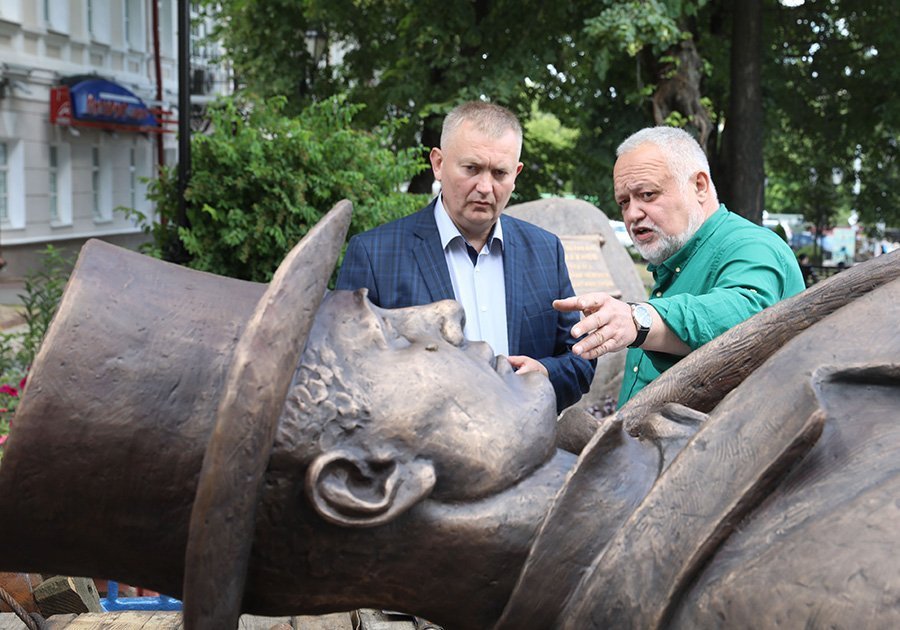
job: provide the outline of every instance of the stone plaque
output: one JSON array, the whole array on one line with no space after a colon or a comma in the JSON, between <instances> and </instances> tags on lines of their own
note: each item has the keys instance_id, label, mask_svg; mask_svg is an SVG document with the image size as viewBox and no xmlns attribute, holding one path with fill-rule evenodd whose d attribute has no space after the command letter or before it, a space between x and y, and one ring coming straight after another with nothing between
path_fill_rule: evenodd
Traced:
<instances>
[{"instance_id":1,"label":"stone plaque","mask_svg":"<svg viewBox=\"0 0 900 630\"><path fill-rule=\"evenodd\" d=\"M600 247L606 242L600 233L577 235L563 235L559 237L563 246L570 278L576 295L598 291L606 292L618 298L622 297L622 292L617 288L609 271L604 257Z\"/></svg>"}]
</instances>

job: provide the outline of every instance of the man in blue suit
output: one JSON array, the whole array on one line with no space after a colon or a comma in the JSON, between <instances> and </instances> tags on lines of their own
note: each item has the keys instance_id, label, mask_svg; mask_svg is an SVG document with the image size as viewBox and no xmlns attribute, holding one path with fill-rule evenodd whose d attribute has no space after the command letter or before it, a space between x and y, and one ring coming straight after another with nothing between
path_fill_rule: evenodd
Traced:
<instances>
[{"instance_id":1,"label":"man in blue suit","mask_svg":"<svg viewBox=\"0 0 900 630\"><path fill-rule=\"evenodd\" d=\"M541 372L548 377L555 391L558 412L578 401L591 385L595 364L568 351L575 341L568 333L579 320L578 313L562 313L553 309L553 300L574 295L559 238L535 226L502 214L523 164L519 162L523 131L513 112L493 104L476 101L457 106L444 120L440 148L432 149L430 157L435 177L441 184L441 194L421 211L351 238L337 282L337 289L367 288L370 301L384 308L400 308L454 298L464 307L466 340L489 342L494 354L506 356L517 373Z\"/></svg>"}]
</instances>

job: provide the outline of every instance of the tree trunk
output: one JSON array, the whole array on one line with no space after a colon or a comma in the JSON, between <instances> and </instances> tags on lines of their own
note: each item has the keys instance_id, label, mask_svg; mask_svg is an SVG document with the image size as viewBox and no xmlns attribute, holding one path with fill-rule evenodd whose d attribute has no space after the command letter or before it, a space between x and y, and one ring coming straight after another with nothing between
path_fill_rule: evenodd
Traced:
<instances>
[{"instance_id":1,"label":"tree trunk","mask_svg":"<svg viewBox=\"0 0 900 630\"><path fill-rule=\"evenodd\" d=\"M431 148L440 146L442 118L431 114L430 116L422 121L422 136L421 143L425 148L426 152L430 152ZM408 192L412 193L431 194L434 180L434 174L429 164L428 168L412 178L408 187ZM426 160L428 160L428 153L426 153Z\"/></svg>"},{"instance_id":2,"label":"tree trunk","mask_svg":"<svg viewBox=\"0 0 900 630\"><path fill-rule=\"evenodd\" d=\"M732 33L730 115L727 120L727 144L730 185L726 187L731 196L722 200L735 212L760 225L764 206L763 127L761 81L762 45L762 8L759 0L735 0Z\"/></svg>"}]
</instances>

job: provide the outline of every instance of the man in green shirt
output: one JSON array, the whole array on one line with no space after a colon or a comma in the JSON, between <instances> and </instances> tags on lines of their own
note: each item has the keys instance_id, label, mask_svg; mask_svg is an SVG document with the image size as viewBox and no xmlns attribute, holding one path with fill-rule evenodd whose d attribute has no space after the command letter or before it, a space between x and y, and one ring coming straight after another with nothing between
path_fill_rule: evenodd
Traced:
<instances>
[{"instance_id":1,"label":"man in green shirt","mask_svg":"<svg viewBox=\"0 0 900 630\"><path fill-rule=\"evenodd\" d=\"M690 352L772 304L802 291L805 287L797 260L786 243L773 232L732 213L718 201L706 156L697 142L684 130L668 127L651 127L633 134L618 147L614 175L614 191L628 231L639 253L648 261L655 283L647 303L627 304L605 293L592 293L554 301L553 306L560 311L582 311L585 318L571 329L573 338L586 334L571 350L586 359L629 348L618 404L622 406L642 388Z\"/></svg>"}]
</instances>

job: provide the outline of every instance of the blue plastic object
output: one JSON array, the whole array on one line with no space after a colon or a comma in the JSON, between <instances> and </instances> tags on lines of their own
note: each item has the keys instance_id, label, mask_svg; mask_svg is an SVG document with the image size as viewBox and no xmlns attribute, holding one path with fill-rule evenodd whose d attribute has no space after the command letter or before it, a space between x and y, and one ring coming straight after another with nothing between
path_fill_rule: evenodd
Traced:
<instances>
[{"instance_id":1,"label":"blue plastic object","mask_svg":"<svg viewBox=\"0 0 900 630\"><path fill-rule=\"evenodd\" d=\"M107 596L99 600L105 612L128 610L145 611L182 611L182 601L162 594L155 596L125 597L118 597L119 586L118 582L107 581Z\"/></svg>"}]
</instances>

